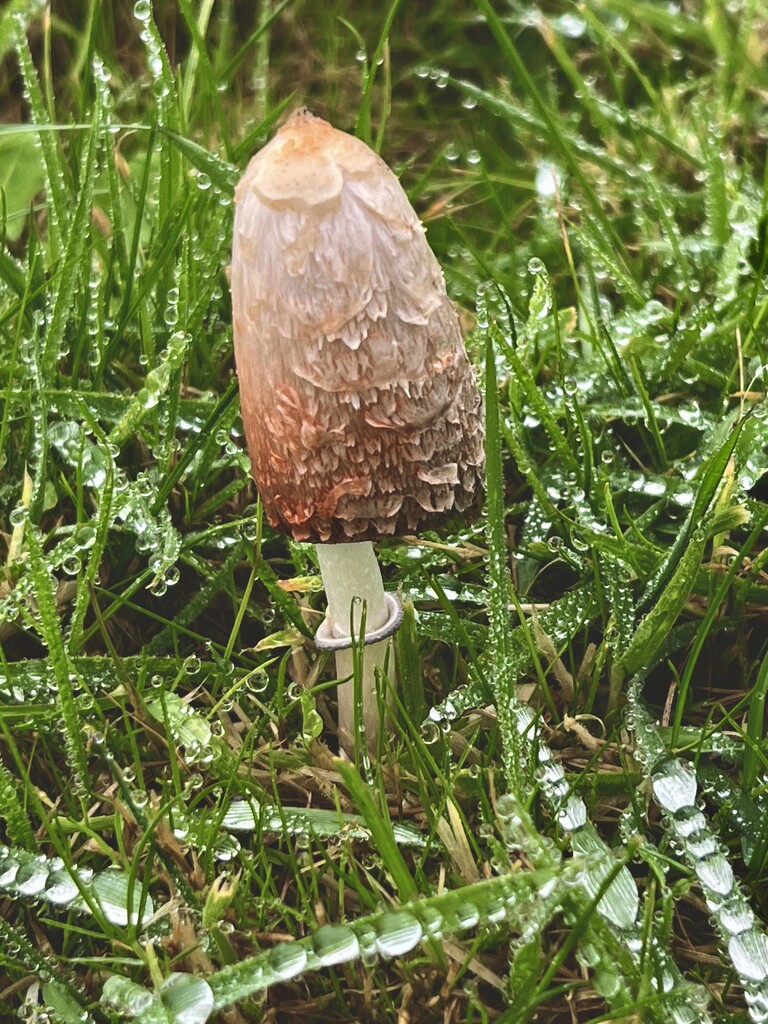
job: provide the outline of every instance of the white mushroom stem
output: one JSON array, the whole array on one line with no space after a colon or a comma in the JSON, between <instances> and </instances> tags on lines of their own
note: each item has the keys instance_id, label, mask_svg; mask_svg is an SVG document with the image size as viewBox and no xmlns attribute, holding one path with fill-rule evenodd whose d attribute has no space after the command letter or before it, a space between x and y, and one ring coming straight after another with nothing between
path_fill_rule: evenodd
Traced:
<instances>
[{"instance_id":1,"label":"white mushroom stem","mask_svg":"<svg viewBox=\"0 0 768 1024\"><path fill-rule=\"evenodd\" d=\"M328 602L328 615L333 636L337 638L352 636L359 640L364 607L366 633L380 628L387 621L388 613L381 573L371 542L337 543L316 545L319 564ZM364 647L361 678L362 698L362 716L368 750L373 750L382 724L379 717L376 687L376 668L382 671L391 641L387 639ZM338 684L339 737L342 748L350 755L354 753L355 728L355 709L352 648L336 652L336 667L338 679L347 681ZM392 657L390 655L388 676L394 678Z\"/></svg>"}]
</instances>

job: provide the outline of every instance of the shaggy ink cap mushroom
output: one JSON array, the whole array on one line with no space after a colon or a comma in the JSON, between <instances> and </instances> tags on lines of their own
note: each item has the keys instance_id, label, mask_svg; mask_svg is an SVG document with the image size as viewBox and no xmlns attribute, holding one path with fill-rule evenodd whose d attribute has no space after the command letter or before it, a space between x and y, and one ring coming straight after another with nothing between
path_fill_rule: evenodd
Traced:
<instances>
[{"instance_id":1,"label":"shaggy ink cap mushroom","mask_svg":"<svg viewBox=\"0 0 768 1024\"><path fill-rule=\"evenodd\" d=\"M483 470L482 402L440 268L426 240L423 228L396 176L366 144L299 109L251 161L237 188L231 281L235 347L243 420L256 483L270 524L298 541L321 543L354 542L416 530L452 510L462 511L471 504Z\"/></svg>"},{"instance_id":2,"label":"shaggy ink cap mushroom","mask_svg":"<svg viewBox=\"0 0 768 1024\"><path fill-rule=\"evenodd\" d=\"M257 485L269 523L297 541L315 542L328 603L326 618L316 635L317 647L337 652L340 747L352 755L363 730L369 753L375 753L381 730L377 684L380 677L395 685L389 638L400 620L400 602L385 592L371 539L412 530L453 509L464 510L472 501L483 467L482 401L462 343L457 315L447 296L441 270L426 241L423 228L394 174L368 146L303 110L296 112L250 163L237 188L231 280L235 350L244 426ZM350 647L355 637L365 643L357 692Z\"/></svg>"}]
</instances>

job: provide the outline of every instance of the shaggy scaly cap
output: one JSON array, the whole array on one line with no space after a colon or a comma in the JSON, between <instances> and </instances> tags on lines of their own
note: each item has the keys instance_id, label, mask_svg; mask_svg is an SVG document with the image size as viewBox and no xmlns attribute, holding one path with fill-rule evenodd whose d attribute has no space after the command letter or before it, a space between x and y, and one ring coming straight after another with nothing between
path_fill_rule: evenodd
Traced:
<instances>
[{"instance_id":1,"label":"shaggy scaly cap","mask_svg":"<svg viewBox=\"0 0 768 1024\"><path fill-rule=\"evenodd\" d=\"M446 294L442 272L427 243L424 230L396 177L379 157L362 142L301 109L252 160L238 185L231 273L235 347L243 419L256 482L270 523L297 540L319 542L355 541L411 531L434 515L469 506L481 475L483 455L482 402L462 342L457 316Z\"/></svg>"}]
</instances>

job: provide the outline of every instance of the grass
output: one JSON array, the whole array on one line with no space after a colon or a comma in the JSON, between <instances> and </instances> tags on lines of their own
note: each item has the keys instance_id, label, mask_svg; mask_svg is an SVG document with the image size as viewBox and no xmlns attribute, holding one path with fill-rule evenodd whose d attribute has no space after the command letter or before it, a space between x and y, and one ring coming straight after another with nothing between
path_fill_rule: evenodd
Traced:
<instances>
[{"instance_id":1,"label":"grass","mask_svg":"<svg viewBox=\"0 0 768 1024\"><path fill-rule=\"evenodd\" d=\"M0 15L0 175L4 245L0 253L0 840L0 1005L5 1019L168 1022L217 1020L724 1021L768 1020L766 761L768 449L766 325L765 14L757 0L679 6L611 0L414 5L263 3L251 12L227 2L168 5L58 5L42 20L35 5L19 0ZM376 761L349 765L335 757L333 668L310 643L324 604L312 547L289 544L263 521L244 452L233 371L227 277L234 181L285 110L302 103L369 140L399 172L447 275L487 397L487 483L484 515L436 533L379 544L387 585L409 598L398 642L401 712Z\"/></svg>"}]
</instances>

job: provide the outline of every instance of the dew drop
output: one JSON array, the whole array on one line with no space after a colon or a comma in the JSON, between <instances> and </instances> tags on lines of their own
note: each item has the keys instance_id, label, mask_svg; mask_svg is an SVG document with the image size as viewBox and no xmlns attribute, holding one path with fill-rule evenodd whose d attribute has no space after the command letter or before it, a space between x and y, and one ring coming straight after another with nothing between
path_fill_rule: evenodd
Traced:
<instances>
[{"instance_id":1,"label":"dew drop","mask_svg":"<svg viewBox=\"0 0 768 1024\"><path fill-rule=\"evenodd\" d=\"M725 896L735 888L735 880L731 866L722 854L715 854L696 863L694 870L702 885L714 892Z\"/></svg>"},{"instance_id":2,"label":"dew drop","mask_svg":"<svg viewBox=\"0 0 768 1024\"><path fill-rule=\"evenodd\" d=\"M25 506L21 505L15 507L11 512L9 516L10 525L15 528L21 526L27 521L29 509Z\"/></svg>"},{"instance_id":3,"label":"dew drop","mask_svg":"<svg viewBox=\"0 0 768 1024\"><path fill-rule=\"evenodd\" d=\"M754 929L732 937L728 942L728 952L734 965L740 976L754 982L764 982L768 977L768 938L763 933Z\"/></svg>"},{"instance_id":4,"label":"dew drop","mask_svg":"<svg viewBox=\"0 0 768 1024\"><path fill-rule=\"evenodd\" d=\"M102 992L102 1001L116 1012L129 1017L134 1017L138 1016L150 1007L153 1001L153 996L148 990L126 978L115 975L111 975L104 984Z\"/></svg>"},{"instance_id":5,"label":"dew drop","mask_svg":"<svg viewBox=\"0 0 768 1024\"><path fill-rule=\"evenodd\" d=\"M468 902L459 904L455 911L458 927L462 929L467 929L476 927L479 922L480 917L478 909L474 904Z\"/></svg>"},{"instance_id":6,"label":"dew drop","mask_svg":"<svg viewBox=\"0 0 768 1024\"><path fill-rule=\"evenodd\" d=\"M417 913L425 934L434 937L439 938L444 922L443 915L434 908L427 906L418 907Z\"/></svg>"},{"instance_id":7,"label":"dew drop","mask_svg":"<svg viewBox=\"0 0 768 1024\"><path fill-rule=\"evenodd\" d=\"M184 973L172 973L163 981L158 990L162 1004L175 1024L205 1024L213 1010L214 998L212 990L206 981L201 977Z\"/></svg>"},{"instance_id":8,"label":"dew drop","mask_svg":"<svg viewBox=\"0 0 768 1024\"><path fill-rule=\"evenodd\" d=\"M10 886L13 882L19 869L19 863L12 857L7 856L0 860L0 886Z\"/></svg>"},{"instance_id":9,"label":"dew drop","mask_svg":"<svg viewBox=\"0 0 768 1024\"><path fill-rule=\"evenodd\" d=\"M422 738L425 744L431 745L437 742L441 735L441 731L438 725L434 721L428 720L422 723L420 730Z\"/></svg>"},{"instance_id":10,"label":"dew drop","mask_svg":"<svg viewBox=\"0 0 768 1024\"><path fill-rule=\"evenodd\" d=\"M398 957L414 948L421 940L423 936L422 926L412 913L405 911L391 911L383 914L376 924L376 949L382 957Z\"/></svg>"},{"instance_id":11,"label":"dew drop","mask_svg":"<svg viewBox=\"0 0 768 1024\"><path fill-rule=\"evenodd\" d=\"M304 948L293 943L281 943L270 950L268 960L271 968L278 980L285 981L302 973L306 968L308 957Z\"/></svg>"},{"instance_id":12,"label":"dew drop","mask_svg":"<svg viewBox=\"0 0 768 1024\"><path fill-rule=\"evenodd\" d=\"M347 962L356 958L361 954L358 939L353 930L348 925L324 925L313 936L312 942L314 951L323 966L330 966Z\"/></svg>"},{"instance_id":13,"label":"dew drop","mask_svg":"<svg viewBox=\"0 0 768 1024\"><path fill-rule=\"evenodd\" d=\"M674 761L668 763L660 770L654 773L652 780L652 788L654 796L663 810L673 814L695 804L697 792L697 784L695 772L678 762Z\"/></svg>"},{"instance_id":14,"label":"dew drop","mask_svg":"<svg viewBox=\"0 0 768 1024\"><path fill-rule=\"evenodd\" d=\"M46 885L45 896L48 901L58 905L66 905L76 898L79 892L76 882L69 872L65 869L50 871Z\"/></svg>"},{"instance_id":15,"label":"dew drop","mask_svg":"<svg viewBox=\"0 0 768 1024\"><path fill-rule=\"evenodd\" d=\"M14 887L19 894L26 896L35 896L40 894L43 890L49 874L49 868L45 863L35 860L31 860L19 867L13 882Z\"/></svg>"}]
</instances>

